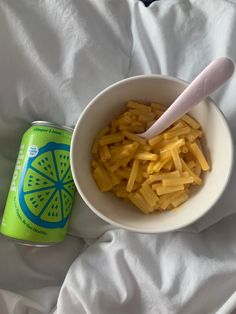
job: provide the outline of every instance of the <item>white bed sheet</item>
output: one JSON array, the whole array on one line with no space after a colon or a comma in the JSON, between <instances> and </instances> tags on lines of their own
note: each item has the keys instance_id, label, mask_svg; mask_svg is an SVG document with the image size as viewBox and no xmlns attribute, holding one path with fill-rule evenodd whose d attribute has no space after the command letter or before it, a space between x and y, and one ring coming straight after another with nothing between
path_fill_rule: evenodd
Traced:
<instances>
[{"instance_id":1,"label":"white bed sheet","mask_svg":"<svg viewBox=\"0 0 236 314\"><path fill-rule=\"evenodd\" d=\"M105 87L123 78L144 73L158 73L171 75L189 81L213 59L219 56L228 56L236 62L236 2L227 0L161 0L146 8L141 1L133 0L73 0L32 1L28 0L0 0L0 197L0 209L3 210L19 144L22 134L33 120L47 120L73 126L79 115L90 99ZM193 225L181 231L157 235L134 234L110 226L94 215L78 197L75 202L68 235L64 243L50 248L33 248L16 245L0 237L0 314L47 313L59 314L88 313L94 314L169 313L191 314L210 313L225 314L236 312L236 237L235 233L236 215L235 189L236 175L235 170L226 192L210 213ZM236 88L236 75L230 81L212 95L228 119L234 138L236 134Z\"/></svg>"}]
</instances>

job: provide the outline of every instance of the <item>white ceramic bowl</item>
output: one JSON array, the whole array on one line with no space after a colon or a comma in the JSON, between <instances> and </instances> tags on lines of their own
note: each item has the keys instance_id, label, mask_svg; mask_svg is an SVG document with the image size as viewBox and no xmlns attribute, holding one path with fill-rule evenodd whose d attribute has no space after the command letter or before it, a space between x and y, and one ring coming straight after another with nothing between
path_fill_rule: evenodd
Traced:
<instances>
[{"instance_id":1,"label":"white ceramic bowl","mask_svg":"<svg viewBox=\"0 0 236 314\"><path fill-rule=\"evenodd\" d=\"M135 100L143 102L157 102L169 106L174 100L186 87L187 83L172 77L157 75L142 75L123 80L112 85L101 92L91 101L82 113L75 127L73 134L71 148L71 166L73 176L77 189L85 202L99 217L112 224L125 229L138 232L149 233L155 233L171 231L184 227L194 222L208 212L221 196L229 180L233 163L233 149L232 138L226 120L221 112L213 102L209 98L197 105L190 113L201 125L205 133L206 143L206 149L209 153L211 167L211 171L204 176L204 185L193 194L190 199L176 209L157 214L144 215L131 204L128 204L111 193L102 193L98 188L91 174L91 147L95 137L100 130L109 124L112 118L125 111L125 105L128 100Z\"/></svg>"}]
</instances>

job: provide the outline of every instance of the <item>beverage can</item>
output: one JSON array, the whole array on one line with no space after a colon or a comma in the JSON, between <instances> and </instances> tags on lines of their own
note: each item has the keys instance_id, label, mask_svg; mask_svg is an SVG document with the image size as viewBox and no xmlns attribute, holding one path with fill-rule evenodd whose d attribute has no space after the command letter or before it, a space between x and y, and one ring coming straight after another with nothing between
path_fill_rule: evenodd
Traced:
<instances>
[{"instance_id":1,"label":"beverage can","mask_svg":"<svg viewBox=\"0 0 236 314\"><path fill-rule=\"evenodd\" d=\"M66 234L70 215L72 208L75 191L75 187L72 176L70 166L70 147L72 132L72 128L67 127L44 121L33 121L31 127L24 133L21 143L4 211L1 226L1 233L6 236L18 242L28 245L38 245L42 246L55 244L63 241Z\"/></svg>"}]
</instances>

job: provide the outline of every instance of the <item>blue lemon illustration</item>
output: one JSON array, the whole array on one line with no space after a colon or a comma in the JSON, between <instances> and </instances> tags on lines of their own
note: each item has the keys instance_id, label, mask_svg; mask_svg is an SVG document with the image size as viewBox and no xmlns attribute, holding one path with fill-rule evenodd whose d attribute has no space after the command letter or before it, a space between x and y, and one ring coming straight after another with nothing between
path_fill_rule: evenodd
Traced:
<instances>
[{"instance_id":1,"label":"blue lemon illustration","mask_svg":"<svg viewBox=\"0 0 236 314\"><path fill-rule=\"evenodd\" d=\"M23 169L20 180L19 189L19 202L22 210L27 218L37 225L48 228L63 228L68 220L72 207L75 190L74 184L70 168L70 146L68 145L51 142L40 148L36 156L29 158Z\"/></svg>"}]
</instances>

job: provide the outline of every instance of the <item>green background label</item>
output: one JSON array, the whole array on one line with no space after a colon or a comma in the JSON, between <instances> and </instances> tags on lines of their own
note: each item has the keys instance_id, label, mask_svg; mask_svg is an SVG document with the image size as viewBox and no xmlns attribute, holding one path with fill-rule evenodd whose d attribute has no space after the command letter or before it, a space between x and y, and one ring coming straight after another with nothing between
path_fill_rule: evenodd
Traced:
<instances>
[{"instance_id":1,"label":"green background label","mask_svg":"<svg viewBox=\"0 0 236 314\"><path fill-rule=\"evenodd\" d=\"M27 241L42 243L52 243L61 242L65 236L73 202L75 188L72 177L70 167L70 160L69 155L70 151L71 133L68 131L46 126L32 126L24 135L20 147L6 204L1 227L1 232L10 237Z\"/></svg>"}]
</instances>

